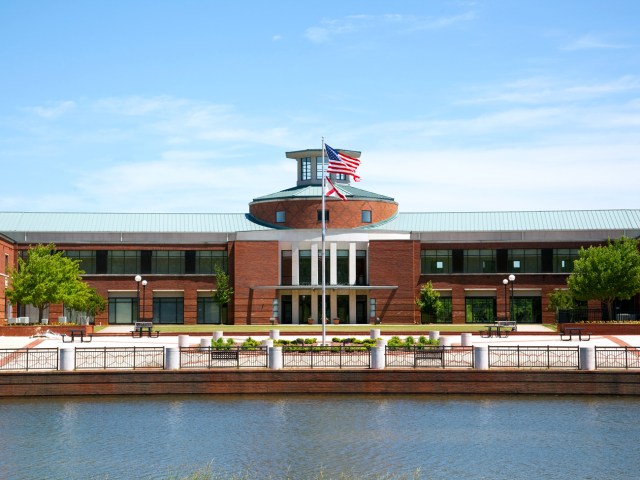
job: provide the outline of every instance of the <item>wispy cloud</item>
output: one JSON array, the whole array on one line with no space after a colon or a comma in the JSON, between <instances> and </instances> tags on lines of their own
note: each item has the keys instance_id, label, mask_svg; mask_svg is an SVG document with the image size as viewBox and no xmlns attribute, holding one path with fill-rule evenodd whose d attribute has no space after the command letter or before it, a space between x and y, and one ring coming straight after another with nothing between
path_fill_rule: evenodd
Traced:
<instances>
[{"instance_id":1,"label":"wispy cloud","mask_svg":"<svg viewBox=\"0 0 640 480\"><path fill-rule=\"evenodd\" d=\"M559 50L568 51L588 50L597 49L622 49L629 48L629 46L624 44L614 43L601 36L591 34L587 34L580 37L576 38L561 46Z\"/></svg>"},{"instance_id":2,"label":"wispy cloud","mask_svg":"<svg viewBox=\"0 0 640 480\"><path fill-rule=\"evenodd\" d=\"M61 116L67 112L75 108L77 104L73 101L59 101L57 102L52 102L48 104L42 106L28 107L26 110L31 112L42 118L47 119L53 119Z\"/></svg>"},{"instance_id":3,"label":"wispy cloud","mask_svg":"<svg viewBox=\"0 0 640 480\"><path fill-rule=\"evenodd\" d=\"M455 24L466 22L474 19L475 15L471 10L460 14L445 16L422 16L398 14L372 15L363 14L359 15L353 15L338 19L326 19L321 21L319 25L309 27L304 34L309 40L315 43L324 43L335 37L366 31L374 31L378 34L382 28L393 27L398 32L407 32L423 30L433 30L447 28Z\"/></svg>"}]
</instances>

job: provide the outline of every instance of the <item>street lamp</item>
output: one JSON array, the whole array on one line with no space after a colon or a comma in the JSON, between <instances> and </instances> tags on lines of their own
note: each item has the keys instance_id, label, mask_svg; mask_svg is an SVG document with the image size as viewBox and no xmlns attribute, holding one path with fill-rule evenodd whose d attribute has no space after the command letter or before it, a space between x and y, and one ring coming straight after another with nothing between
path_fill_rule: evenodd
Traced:
<instances>
[{"instance_id":1,"label":"street lamp","mask_svg":"<svg viewBox=\"0 0 640 480\"><path fill-rule=\"evenodd\" d=\"M511 285L511 290L510 311L510 320L515 322L514 317L513 299L514 291L514 283L516 278L514 274L510 274L508 278L509 281Z\"/></svg>"},{"instance_id":2,"label":"street lamp","mask_svg":"<svg viewBox=\"0 0 640 480\"><path fill-rule=\"evenodd\" d=\"M136 275L134 279L135 279L137 286L137 306L138 304L137 313L137 317L136 321L139 322L140 320L140 285L142 281L142 279L141 275Z\"/></svg>"},{"instance_id":3,"label":"street lamp","mask_svg":"<svg viewBox=\"0 0 640 480\"><path fill-rule=\"evenodd\" d=\"M504 286L504 319L508 321L507 306L507 286L509 283L509 281L506 277L502 282Z\"/></svg>"},{"instance_id":4,"label":"street lamp","mask_svg":"<svg viewBox=\"0 0 640 480\"><path fill-rule=\"evenodd\" d=\"M143 288L143 292L142 311L142 321L146 320L145 310L146 298L146 291L147 281L146 279L141 282Z\"/></svg>"}]
</instances>

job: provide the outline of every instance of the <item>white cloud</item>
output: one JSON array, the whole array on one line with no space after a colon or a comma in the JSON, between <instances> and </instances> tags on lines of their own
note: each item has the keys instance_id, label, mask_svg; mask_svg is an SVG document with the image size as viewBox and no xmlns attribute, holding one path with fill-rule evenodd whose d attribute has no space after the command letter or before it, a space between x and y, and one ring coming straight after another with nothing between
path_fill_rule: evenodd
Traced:
<instances>
[{"instance_id":1,"label":"white cloud","mask_svg":"<svg viewBox=\"0 0 640 480\"><path fill-rule=\"evenodd\" d=\"M601 49L620 49L629 48L626 45L613 43L600 36L591 34L587 34L572 40L560 47L560 50L569 51Z\"/></svg>"},{"instance_id":2,"label":"white cloud","mask_svg":"<svg viewBox=\"0 0 640 480\"><path fill-rule=\"evenodd\" d=\"M67 112L75 108L77 104L73 101L60 101L56 102L52 102L44 106L29 107L27 110L32 112L42 118L49 119L53 119L61 116Z\"/></svg>"}]
</instances>

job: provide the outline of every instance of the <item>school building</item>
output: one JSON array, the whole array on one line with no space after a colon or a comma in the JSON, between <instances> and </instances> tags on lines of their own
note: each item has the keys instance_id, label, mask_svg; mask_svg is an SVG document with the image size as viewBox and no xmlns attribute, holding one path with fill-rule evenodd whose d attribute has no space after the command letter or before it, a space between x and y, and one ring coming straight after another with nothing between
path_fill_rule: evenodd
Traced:
<instances>
[{"instance_id":1,"label":"school building","mask_svg":"<svg viewBox=\"0 0 640 480\"><path fill-rule=\"evenodd\" d=\"M37 312L29 305L10 305L4 295L9 267L17 265L17 257L31 245L53 243L68 256L79 260L87 281L108 301L108 310L94 318L96 324L130 324L140 319L162 324L270 324L305 324L321 320L322 286L321 206L323 169L321 149L286 152L286 157L297 163L297 179L293 187L252 199L245 214L226 213L156 214L0 212L0 245L4 282L0 282L1 322L13 317L37 318ZM634 238L640 237L640 209L584 211L437 212L405 213L388 192L376 193L354 186L346 175L331 174L332 181L348 200L326 198L326 223L325 262L327 319L354 324L381 323L486 323L505 316L523 323L554 323L556 313L548 310L548 293L564 286L580 248L600 244L623 235ZM424 318L414 303L421 285L429 280L440 293L445 309L437 318ZM211 294L216 288L215 265L227 271L235 294L227 306L216 305ZM47 315L51 322L64 315L70 322L83 317L83 312L73 312L60 305L50 305ZM640 311L639 297L616 304L616 314L628 318ZM360 151L340 150L353 157L359 157ZM589 307L600 308L599 303L590 302Z\"/></svg>"}]
</instances>

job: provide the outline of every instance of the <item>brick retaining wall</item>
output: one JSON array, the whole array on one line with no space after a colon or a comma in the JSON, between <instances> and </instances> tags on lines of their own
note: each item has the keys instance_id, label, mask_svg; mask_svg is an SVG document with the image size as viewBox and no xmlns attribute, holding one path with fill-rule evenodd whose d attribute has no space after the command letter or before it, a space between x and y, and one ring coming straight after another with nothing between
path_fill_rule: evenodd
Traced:
<instances>
[{"instance_id":1,"label":"brick retaining wall","mask_svg":"<svg viewBox=\"0 0 640 480\"><path fill-rule=\"evenodd\" d=\"M439 394L539 394L562 395L640 395L640 373L625 371L492 371L387 370L325 370L303 371L241 370L171 371L132 371L5 373L0 374L0 397L40 396L195 394L270 394L305 393L338 394L342 393Z\"/></svg>"}]
</instances>

